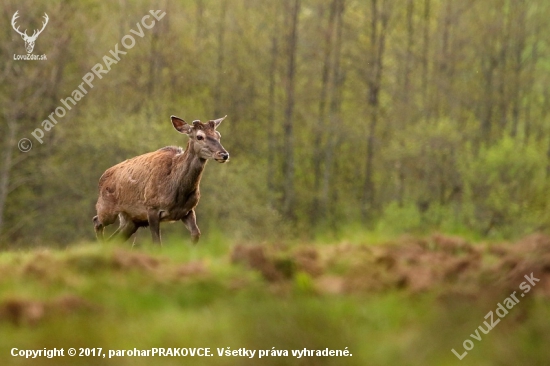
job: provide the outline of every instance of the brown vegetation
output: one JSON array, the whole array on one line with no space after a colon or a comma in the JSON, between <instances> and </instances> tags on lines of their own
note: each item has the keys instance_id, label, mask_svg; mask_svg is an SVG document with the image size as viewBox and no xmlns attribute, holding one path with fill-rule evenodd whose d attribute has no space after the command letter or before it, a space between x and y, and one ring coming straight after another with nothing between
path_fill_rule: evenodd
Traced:
<instances>
[{"instance_id":1,"label":"brown vegetation","mask_svg":"<svg viewBox=\"0 0 550 366\"><path fill-rule=\"evenodd\" d=\"M97 311L99 307L78 296L72 295L62 295L50 300L32 300L21 298L8 298L0 301L0 320L6 320L15 325L34 325L43 319L49 316L62 315L68 315L76 312L87 311Z\"/></svg>"},{"instance_id":2,"label":"brown vegetation","mask_svg":"<svg viewBox=\"0 0 550 366\"><path fill-rule=\"evenodd\" d=\"M515 243L491 244L473 244L461 238L435 234L430 237L421 239L408 237L383 245L374 246L343 244L332 246L309 247L292 250L251 245L249 246L239 245L234 248L231 259L235 263L243 263L250 268L259 271L268 282L291 280L299 272L305 272L313 278L316 290L320 293L336 294L387 291L400 289L413 293L429 291L458 292L465 294L475 294L486 291L513 291L524 281L523 276L531 274L540 279L541 286L536 286L535 291L550 297L550 237L539 234L529 236Z\"/></svg>"}]
</instances>

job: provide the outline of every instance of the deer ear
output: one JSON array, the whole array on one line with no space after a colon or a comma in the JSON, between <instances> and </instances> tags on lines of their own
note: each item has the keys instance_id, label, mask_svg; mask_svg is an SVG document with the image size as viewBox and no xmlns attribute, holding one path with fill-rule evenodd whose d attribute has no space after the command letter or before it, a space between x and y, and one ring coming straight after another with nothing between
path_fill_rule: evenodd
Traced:
<instances>
[{"instance_id":1,"label":"deer ear","mask_svg":"<svg viewBox=\"0 0 550 366\"><path fill-rule=\"evenodd\" d=\"M227 115L223 117L215 120L211 120L209 121L213 128L216 129L219 125L227 116Z\"/></svg>"},{"instance_id":2,"label":"deer ear","mask_svg":"<svg viewBox=\"0 0 550 366\"><path fill-rule=\"evenodd\" d=\"M191 126L187 124L184 120L178 117L172 115L170 118L173 125L175 129L179 132L183 134L188 134L191 132L192 128Z\"/></svg>"}]
</instances>

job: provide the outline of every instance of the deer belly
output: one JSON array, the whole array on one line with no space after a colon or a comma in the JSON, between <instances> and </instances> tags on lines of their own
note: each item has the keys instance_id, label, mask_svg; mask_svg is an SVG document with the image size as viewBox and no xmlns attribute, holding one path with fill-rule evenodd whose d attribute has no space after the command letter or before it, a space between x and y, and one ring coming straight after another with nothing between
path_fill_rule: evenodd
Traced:
<instances>
[{"instance_id":1,"label":"deer belly","mask_svg":"<svg viewBox=\"0 0 550 366\"><path fill-rule=\"evenodd\" d=\"M128 206L120 208L120 212L122 213L126 216L131 220L135 222L148 222L148 218L147 211L142 207Z\"/></svg>"},{"instance_id":2,"label":"deer belly","mask_svg":"<svg viewBox=\"0 0 550 366\"><path fill-rule=\"evenodd\" d=\"M161 222L165 222L178 221L182 219L187 216L187 214L191 211L193 207L189 207L185 206L186 207L172 207L171 209L167 210L163 210L161 209L159 214L160 220Z\"/></svg>"}]
</instances>

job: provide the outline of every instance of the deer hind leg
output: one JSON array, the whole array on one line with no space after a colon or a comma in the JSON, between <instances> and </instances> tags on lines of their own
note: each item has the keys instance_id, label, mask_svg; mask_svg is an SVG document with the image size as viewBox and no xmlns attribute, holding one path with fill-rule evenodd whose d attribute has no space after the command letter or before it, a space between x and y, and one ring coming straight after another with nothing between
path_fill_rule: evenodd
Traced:
<instances>
[{"instance_id":1,"label":"deer hind leg","mask_svg":"<svg viewBox=\"0 0 550 366\"><path fill-rule=\"evenodd\" d=\"M196 217L194 209L193 208L182 220L182 221L190 232L191 234L191 239L194 245L197 243L200 237L201 233L197 225L196 221Z\"/></svg>"},{"instance_id":2,"label":"deer hind leg","mask_svg":"<svg viewBox=\"0 0 550 366\"><path fill-rule=\"evenodd\" d=\"M158 209L149 209L147 215L148 213L148 221L150 229L152 234L152 238L154 243L158 243L161 247L162 246L160 233L160 213Z\"/></svg>"}]
</instances>

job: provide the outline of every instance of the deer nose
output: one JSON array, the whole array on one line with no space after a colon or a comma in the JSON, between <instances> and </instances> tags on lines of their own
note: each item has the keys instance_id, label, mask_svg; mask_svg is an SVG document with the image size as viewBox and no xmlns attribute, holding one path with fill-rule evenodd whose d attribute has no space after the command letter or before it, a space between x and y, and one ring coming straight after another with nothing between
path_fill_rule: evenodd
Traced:
<instances>
[{"instance_id":1,"label":"deer nose","mask_svg":"<svg viewBox=\"0 0 550 366\"><path fill-rule=\"evenodd\" d=\"M222 152L224 153L220 153L221 158L225 161L226 160L228 160L229 156L230 155L226 152Z\"/></svg>"}]
</instances>

